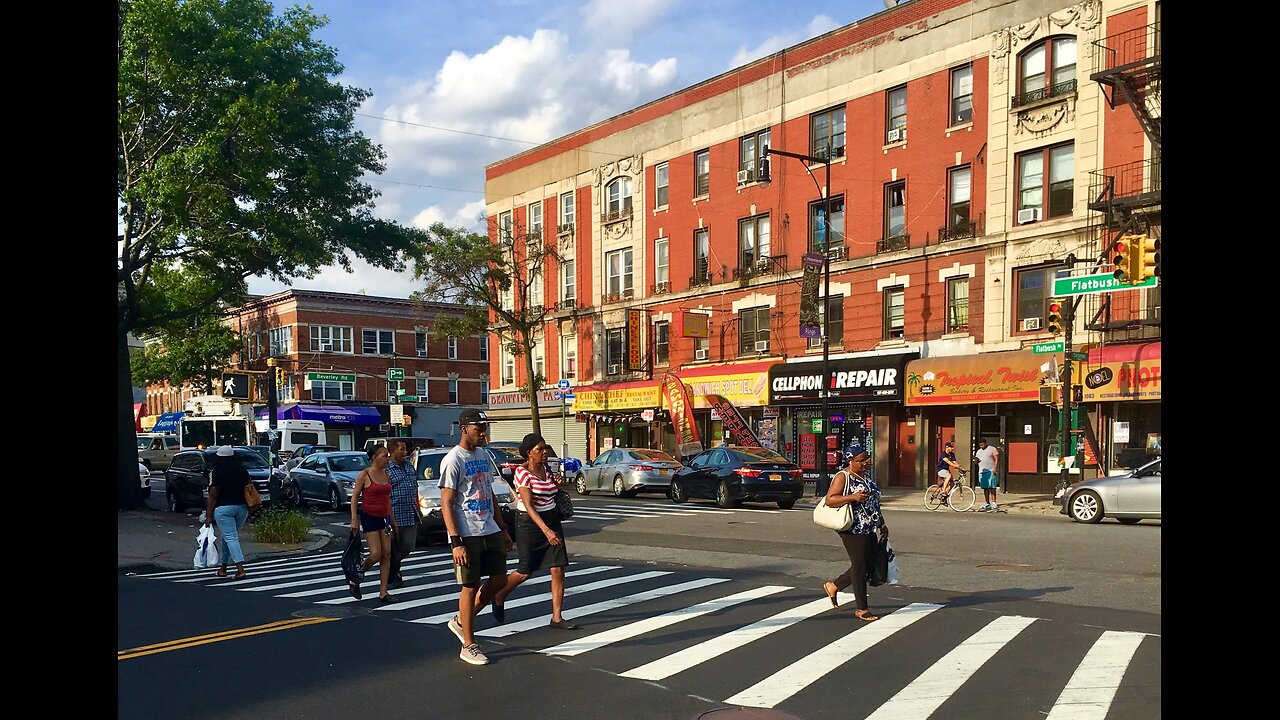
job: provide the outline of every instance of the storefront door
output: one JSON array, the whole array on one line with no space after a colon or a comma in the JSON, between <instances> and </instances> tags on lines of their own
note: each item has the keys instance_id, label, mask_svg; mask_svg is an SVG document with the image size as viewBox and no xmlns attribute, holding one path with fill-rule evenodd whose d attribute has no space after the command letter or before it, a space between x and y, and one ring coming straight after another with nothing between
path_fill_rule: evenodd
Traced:
<instances>
[{"instance_id":1,"label":"storefront door","mask_svg":"<svg viewBox=\"0 0 1280 720\"><path fill-rule=\"evenodd\" d=\"M903 420L898 423L896 436L897 456L897 471L895 481L895 486L915 487L915 467L917 448L916 423L912 420Z\"/></svg>"}]
</instances>

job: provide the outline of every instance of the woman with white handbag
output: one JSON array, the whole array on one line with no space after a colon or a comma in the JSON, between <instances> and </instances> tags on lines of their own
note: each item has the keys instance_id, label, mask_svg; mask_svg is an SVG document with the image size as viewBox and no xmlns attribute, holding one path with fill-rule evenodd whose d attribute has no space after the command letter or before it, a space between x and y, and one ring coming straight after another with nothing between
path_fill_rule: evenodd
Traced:
<instances>
[{"instance_id":1,"label":"woman with white handbag","mask_svg":"<svg viewBox=\"0 0 1280 720\"><path fill-rule=\"evenodd\" d=\"M871 460L862 445L854 444L844 452L845 467L834 476L824 500L828 508L850 507L851 523L848 529L837 531L850 561L850 568L838 577L823 583L824 590L834 607L838 607L837 593L852 586L856 605L855 616L860 620L870 622L879 618L869 612L867 596L867 571L877 544L876 534L877 529L883 539L889 537L880 506L880 490L874 481L861 475L862 468Z\"/></svg>"}]
</instances>

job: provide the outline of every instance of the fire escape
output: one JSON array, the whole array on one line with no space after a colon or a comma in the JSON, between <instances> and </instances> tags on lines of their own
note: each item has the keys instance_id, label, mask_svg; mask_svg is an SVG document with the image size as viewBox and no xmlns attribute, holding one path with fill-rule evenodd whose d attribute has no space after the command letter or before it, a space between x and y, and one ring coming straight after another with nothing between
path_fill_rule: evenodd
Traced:
<instances>
[{"instance_id":1,"label":"fire escape","mask_svg":"<svg viewBox=\"0 0 1280 720\"><path fill-rule=\"evenodd\" d=\"M1091 172L1088 209L1092 212L1091 229L1096 231L1101 249L1096 272L1110 272L1115 240L1123 235L1142 234L1158 239L1161 232L1161 76L1160 28L1158 22L1106 37L1092 43L1093 74L1089 78L1101 85L1103 94L1112 110L1122 103L1129 107L1150 143L1149 158ZM1160 301L1161 287L1086 295L1082 307L1088 331L1103 333L1104 343L1151 340L1160 338Z\"/></svg>"}]
</instances>

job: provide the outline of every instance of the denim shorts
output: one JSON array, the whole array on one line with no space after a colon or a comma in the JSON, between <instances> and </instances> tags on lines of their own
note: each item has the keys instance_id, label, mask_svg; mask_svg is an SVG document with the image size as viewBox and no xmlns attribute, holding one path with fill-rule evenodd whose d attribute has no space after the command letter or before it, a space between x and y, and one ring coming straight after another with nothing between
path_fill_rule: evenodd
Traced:
<instances>
[{"instance_id":1,"label":"denim shorts","mask_svg":"<svg viewBox=\"0 0 1280 720\"><path fill-rule=\"evenodd\" d=\"M368 533L371 532L377 532L391 527L390 518L373 516L360 511L359 514L359 519L362 532Z\"/></svg>"}]
</instances>

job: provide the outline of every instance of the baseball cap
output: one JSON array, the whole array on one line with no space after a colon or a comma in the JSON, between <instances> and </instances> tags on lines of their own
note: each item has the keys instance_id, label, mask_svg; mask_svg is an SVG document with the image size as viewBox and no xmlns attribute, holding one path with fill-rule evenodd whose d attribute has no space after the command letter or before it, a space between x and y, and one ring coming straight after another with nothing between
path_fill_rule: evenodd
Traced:
<instances>
[{"instance_id":1,"label":"baseball cap","mask_svg":"<svg viewBox=\"0 0 1280 720\"><path fill-rule=\"evenodd\" d=\"M470 424L485 424L489 421L484 411L475 409L467 409L462 412L459 417L459 426L464 426Z\"/></svg>"}]
</instances>

